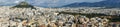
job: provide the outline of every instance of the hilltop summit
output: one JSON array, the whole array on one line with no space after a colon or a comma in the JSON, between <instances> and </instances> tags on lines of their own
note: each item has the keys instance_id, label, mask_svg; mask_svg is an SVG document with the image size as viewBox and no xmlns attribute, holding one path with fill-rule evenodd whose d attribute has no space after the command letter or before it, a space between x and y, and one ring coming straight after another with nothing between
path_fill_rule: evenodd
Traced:
<instances>
[{"instance_id":1,"label":"hilltop summit","mask_svg":"<svg viewBox=\"0 0 120 27\"><path fill-rule=\"evenodd\" d=\"M23 1L22 3L21 1L18 5L11 7L14 8L26 8L37 9L35 7L27 3L28 2Z\"/></svg>"}]
</instances>

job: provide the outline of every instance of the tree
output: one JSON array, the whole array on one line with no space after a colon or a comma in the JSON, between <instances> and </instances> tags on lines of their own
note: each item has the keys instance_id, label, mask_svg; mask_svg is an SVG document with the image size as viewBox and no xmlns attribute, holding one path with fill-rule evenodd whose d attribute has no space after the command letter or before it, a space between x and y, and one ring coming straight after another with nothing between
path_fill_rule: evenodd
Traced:
<instances>
[{"instance_id":1,"label":"tree","mask_svg":"<svg viewBox=\"0 0 120 27\"><path fill-rule=\"evenodd\" d=\"M37 9L35 7L27 3L28 2L23 1L22 3L21 1L18 5L11 7L14 8L26 8Z\"/></svg>"}]
</instances>

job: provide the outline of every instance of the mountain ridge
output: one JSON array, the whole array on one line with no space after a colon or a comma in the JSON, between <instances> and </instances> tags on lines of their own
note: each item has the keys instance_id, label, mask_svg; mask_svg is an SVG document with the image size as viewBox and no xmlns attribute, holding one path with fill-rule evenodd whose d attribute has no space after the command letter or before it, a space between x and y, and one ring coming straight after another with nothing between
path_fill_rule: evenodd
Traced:
<instances>
[{"instance_id":1,"label":"mountain ridge","mask_svg":"<svg viewBox=\"0 0 120 27\"><path fill-rule=\"evenodd\" d=\"M62 6L63 7L115 7L119 8L120 6L120 0L106 0L104 1L92 3L85 2L81 3L74 3Z\"/></svg>"}]
</instances>

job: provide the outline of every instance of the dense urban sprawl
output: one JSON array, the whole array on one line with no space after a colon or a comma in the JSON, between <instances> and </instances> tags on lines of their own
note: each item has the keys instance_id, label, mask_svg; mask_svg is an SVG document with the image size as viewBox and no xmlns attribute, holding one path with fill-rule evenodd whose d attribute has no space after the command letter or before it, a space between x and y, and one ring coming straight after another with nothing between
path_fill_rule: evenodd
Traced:
<instances>
[{"instance_id":1,"label":"dense urban sprawl","mask_svg":"<svg viewBox=\"0 0 120 27\"><path fill-rule=\"evenodd\" d=\"M106 18L102 18L96 17L89 18L83 15L78 15L64 14L65 13L60 14L59 12L63 12L64 10L64 12L79 13L83 13L87 14L92 13L100 13L108 15L120 15L120 10L118 9L106 9L92 8L82 8L84 9L80 8L44 8L36 7L37 10L29 8L16 8L4 7L0 7L0 27L120 27L120 24L113 23L109 22L110 20Z\"/></svg>"}]
</instances>

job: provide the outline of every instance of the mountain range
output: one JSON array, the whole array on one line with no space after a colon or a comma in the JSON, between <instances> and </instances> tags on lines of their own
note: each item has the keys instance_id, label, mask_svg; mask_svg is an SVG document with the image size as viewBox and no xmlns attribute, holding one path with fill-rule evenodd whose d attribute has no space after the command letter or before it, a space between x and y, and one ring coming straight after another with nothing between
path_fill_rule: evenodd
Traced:
<instances>
[{"instance_id":1,"label":"mountain range","mask_svg":"<svg viewBox=\"0 0 120 27\"><path fill-rule=\"evenodd\" d=\"M79 2L75 3L74 3L62 6L63 7L108 7L113 8L111 7L116 8L120 8L120 0L106 0L102 1L93 3L86 2L78 3Z\"/></svg>"}]
</instances>

